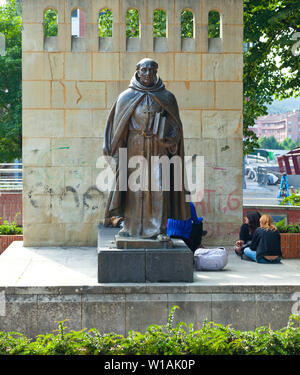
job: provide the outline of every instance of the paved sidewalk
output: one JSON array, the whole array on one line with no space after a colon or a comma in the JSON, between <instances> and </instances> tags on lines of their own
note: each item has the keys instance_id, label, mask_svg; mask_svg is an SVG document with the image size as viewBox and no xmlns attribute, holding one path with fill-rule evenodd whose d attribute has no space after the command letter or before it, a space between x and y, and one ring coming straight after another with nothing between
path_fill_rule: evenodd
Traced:
<instances>
[{"instance_id":1,"label":"paved sidewalk","mask_svg":"<svg viewBox=\"0 0 300 375\"><path fill-rule=\"evenodd\" d=\"M83 285L92 286L99 285L97 281L97 249L92 247L64 248L59 248L51 247L43 248L23 247L21 242L14 242L0 257L0 286L66 286ZM194 285L208 286L243 285L289 285L300 286L300 259L283 259L281 264L259 264L248 261L242 261L229 247L229 260L227 265L222 271L210 272L194 272ZM186 283L177 283L184 285Z\"/></svg>"}]
</instances>

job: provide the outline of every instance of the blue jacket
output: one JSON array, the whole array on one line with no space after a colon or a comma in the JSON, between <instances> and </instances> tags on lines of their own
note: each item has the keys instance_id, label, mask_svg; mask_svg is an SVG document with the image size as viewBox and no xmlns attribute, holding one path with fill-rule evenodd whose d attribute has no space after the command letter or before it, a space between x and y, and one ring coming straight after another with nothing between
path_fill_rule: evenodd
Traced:
<instances>
[{"instance_id":1,"label":"blue jacket","mask_svg":"<svg viewBox=\"0 0 300 375\"><path fill-rule=\"evenodd\" d=\"M170 237L183 237L188 239L190 236L192 229L192 225L195 224L200 224L203 220L203 218L197 216L196 209L194 204L190 202L191 216L191 218L187 220L168 219L167 224L167 235Z\"/></svg>"}]
</instances>

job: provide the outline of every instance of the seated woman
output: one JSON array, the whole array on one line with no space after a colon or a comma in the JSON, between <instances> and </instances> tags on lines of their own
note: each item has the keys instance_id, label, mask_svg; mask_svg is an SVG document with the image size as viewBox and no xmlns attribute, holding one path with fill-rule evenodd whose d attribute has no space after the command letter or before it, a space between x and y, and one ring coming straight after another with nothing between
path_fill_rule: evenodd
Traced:
<instances>
[{"instance_id":1,"label":"seated woman","mask_svg":"<svg viewBox=\"0 0 300 375\"><path fill-rule=\"evenodd\" d=\"M260 227L256 229L252 240L250 245L244 249L244 254L250 259L259 263L279 263L282 257L281 248L280 234L277 229L272 223L272 219L270 215L264 214L260 219Z\"/></svg>"},{"instance_id":2,"label":"seated woman","mask_svg":"<svg viewBox=\"0 0 300 375\"><path fill-rule=\"evenodd\" d=\"M249 211L246 215L245 219L245 223L241 226L240 230L239 239L235 244L235 251L237 255L241 255L242 254L241 250L243 246L244 245L248 242L252 240L252 237L255 231L260 225L260 224L259 220L261 216L259 212Z\"/></svg>"}]
</instances>

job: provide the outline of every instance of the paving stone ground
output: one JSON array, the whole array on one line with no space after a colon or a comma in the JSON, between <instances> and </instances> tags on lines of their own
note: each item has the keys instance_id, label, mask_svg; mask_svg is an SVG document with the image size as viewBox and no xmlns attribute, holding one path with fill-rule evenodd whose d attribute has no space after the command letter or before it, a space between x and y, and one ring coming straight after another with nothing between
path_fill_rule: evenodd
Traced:
<instances>
[{"instance_id":1,"label":"paving stone ground","mask_svg":"<svg viewBox=\"0 0 300 375\"><path fill-rule=\"evenodd\" d=\"M47 247L40 248L36 247L23 247L22 242L16 241L0 256L0 286L57 286L88 285L90 286L99 285L97 281L97 249L94 247L63 248ZM248 261L243 261L235 255L232 248L228 248L229 256L228 264L222 271L212 272L195 272L193 285L211 286L250 285L292 285L296 286L300 285L300 259L283 259L281 264L259 264Z\"/></svg>"}]
</instances>

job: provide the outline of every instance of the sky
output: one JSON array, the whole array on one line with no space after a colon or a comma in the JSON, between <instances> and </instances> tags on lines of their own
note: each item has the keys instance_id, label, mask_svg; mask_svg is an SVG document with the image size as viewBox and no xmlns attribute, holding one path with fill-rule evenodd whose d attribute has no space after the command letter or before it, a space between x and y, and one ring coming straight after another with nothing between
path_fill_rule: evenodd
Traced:
<instances>
[{"instance_id":1,"label":"sky","mask_svg":"<svg viewBox=\"0 0 300 375\"><path fill-rule=\"evenodd\" d=\"M0 0L0 6L4 5L6 1L7 0Z\"/></svg>"}]
</instances>

